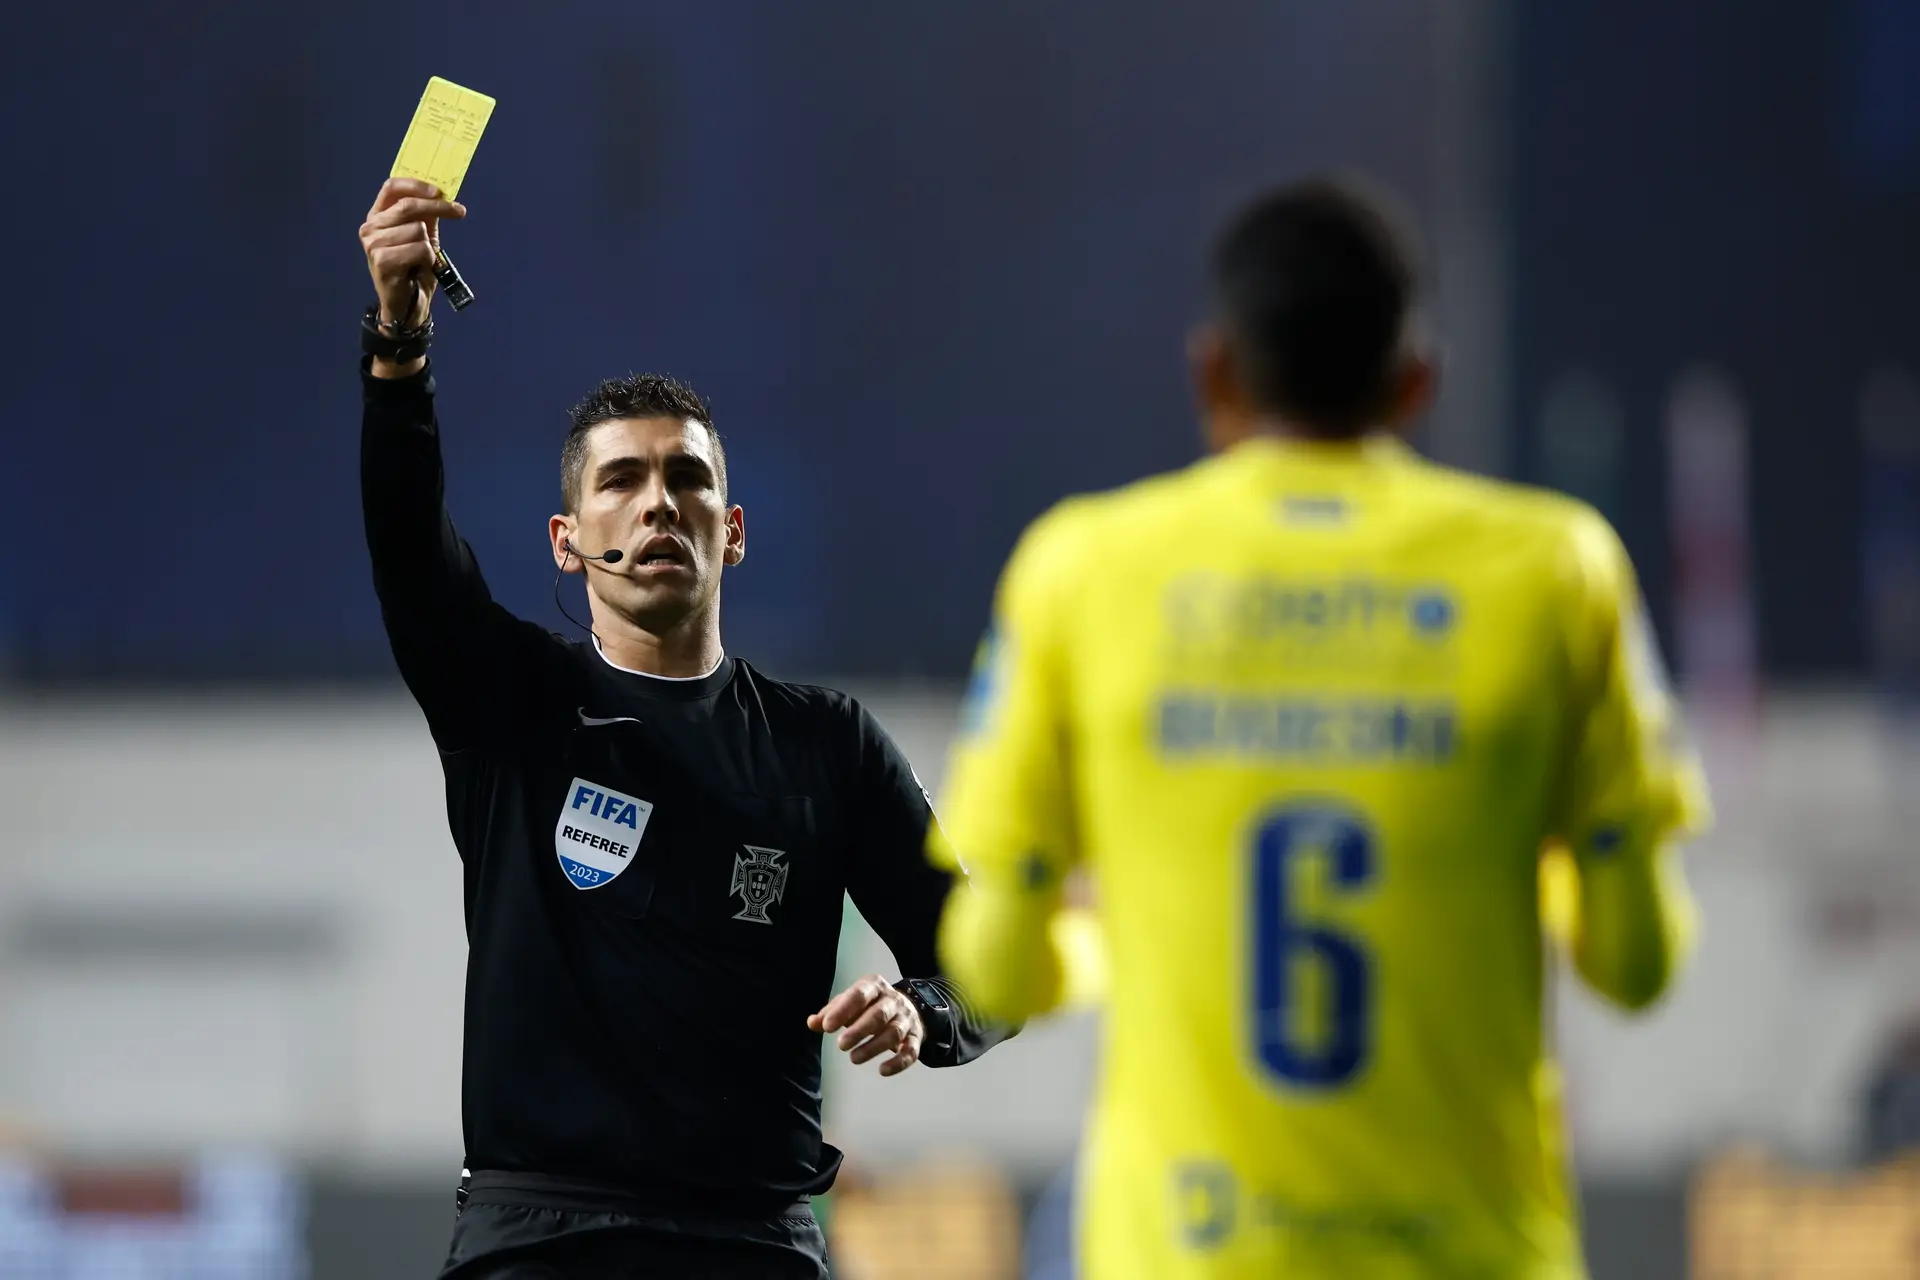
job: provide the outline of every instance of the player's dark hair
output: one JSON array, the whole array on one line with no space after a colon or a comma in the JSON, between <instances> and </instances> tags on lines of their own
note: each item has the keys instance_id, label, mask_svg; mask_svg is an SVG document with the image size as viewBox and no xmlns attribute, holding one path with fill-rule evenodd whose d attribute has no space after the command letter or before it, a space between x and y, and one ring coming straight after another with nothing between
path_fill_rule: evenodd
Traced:
<instances>
[{"instance_id":1,"label":"player's dark hair","mask_svg":"<svg viewBox=\"0 0 1920 1280\"><path fill-rule=\"evenodd\" d=\"M587 454L587 437L592 428L613 420L658 417L697 421L707 430L713 444L719 491L724 502L728 493L727 467L724 443L713 422L709 403L688 385L666 375L645 373L604 380L570 410L571 425L561 456L563 511L578 512Z\"/></svg>"},{"instance_id":2,"label":"player's dark hair","mask_svg":"<svg viewBox=\"0 0 1920 1280\"><path fill-rule=\"evenodd\" d=\"M1383 201L1344 181L1323 178L1282 186L1257 198L1229 222L1216 241L1212 261L1213 284L1220 316L1239 358L1249 390L1261 406L1329 436L1352 436L1370 426L1390 406L1403 333L1413 304L1415 275L1413 244Z\"/></svg>"}]
</instances>

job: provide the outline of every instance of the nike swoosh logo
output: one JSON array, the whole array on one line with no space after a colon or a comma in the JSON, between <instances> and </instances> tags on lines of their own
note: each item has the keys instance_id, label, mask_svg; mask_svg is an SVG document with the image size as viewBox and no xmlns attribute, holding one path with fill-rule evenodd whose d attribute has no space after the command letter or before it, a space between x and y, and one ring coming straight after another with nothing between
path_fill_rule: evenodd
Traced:
<instances>
[{"instance_id":1,"label":"nike swoosh logo","mask_svg":"<svg viewBox=\"0 0 1920 1280\"><path fill-rule=\"evenodd\" d=\"M576 710L580 723L584 726L602 726L620 723L641 723L638 718L625 716L603 717L595 717L588 714L583 706Z\"/></svg>"}]
</instances>

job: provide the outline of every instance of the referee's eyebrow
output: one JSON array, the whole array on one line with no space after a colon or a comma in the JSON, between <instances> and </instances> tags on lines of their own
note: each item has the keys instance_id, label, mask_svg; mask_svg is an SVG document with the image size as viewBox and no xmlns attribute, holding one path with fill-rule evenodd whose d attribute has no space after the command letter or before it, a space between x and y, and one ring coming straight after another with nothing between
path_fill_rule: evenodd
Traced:
<instances>
[{"instance_id":1,"label":"referee's eyebrow","mask_svg":"<svg viewBox=\"0 0 1920 1280\"><path fill-rule=\"evenodd\" d=\"M636 455L629 455L603 461L593 470L596 486L611 476L627 470L646 470L652 460ZM677 450L666 455L663 460L666 465L690 465L698 469L704 482L713 484L717 477L712 465L699 454L683 450Z\"/></svg>"}]
</instances>

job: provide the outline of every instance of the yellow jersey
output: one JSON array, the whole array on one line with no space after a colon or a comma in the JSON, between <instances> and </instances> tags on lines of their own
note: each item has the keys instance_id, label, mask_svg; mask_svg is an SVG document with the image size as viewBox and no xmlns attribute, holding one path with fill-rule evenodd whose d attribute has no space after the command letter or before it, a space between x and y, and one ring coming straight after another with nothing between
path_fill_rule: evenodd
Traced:
<instances>
[{"instance_id":1,"label":"yellow jersey","mask_svg":"<svg viewBox=\"0 0 1920 1280\"><path fill-rule=\"evenodd\" d=\"M1060 1001L1060 962L1006 941L1054 929L1061 879L1079 862L1092 869L1105 954L1102 1067L1081 1168L1080 1255L1084 1277L1568 1278L1583 1274L1550 1057L1543 1035L1542 850L1560 840L1578 861L1641 857L1708 818L1704 783L1680 732L1624 549L1605 519L1572 499L1439 468L1392 439L1325 445L1260 438L1175 473L1059 505L1027 531L1004 574L943 793L934 853L964 863L974 887L951 905L942 944L955 979L992 1014L1024 1017Z\"/></svg>"}]
</instances>

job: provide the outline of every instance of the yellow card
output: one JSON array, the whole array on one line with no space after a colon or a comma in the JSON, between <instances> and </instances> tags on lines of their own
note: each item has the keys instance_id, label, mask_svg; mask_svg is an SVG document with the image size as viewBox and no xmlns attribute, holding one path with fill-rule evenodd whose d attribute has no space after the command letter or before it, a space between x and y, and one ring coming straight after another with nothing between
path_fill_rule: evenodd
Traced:
<instances>
[{"instance_id":1,"label":"yellow card","mask_svg":"<svg viewBox=\"0 0 1920 1280\"><path fill-rule=\"evenodd\" d=\"M496 100L436 76L430 78L394 164L392 175L421 179L439 187L442 199L455 200Z\"/></svg>"}]
</instances>

